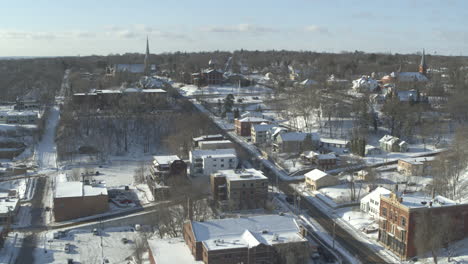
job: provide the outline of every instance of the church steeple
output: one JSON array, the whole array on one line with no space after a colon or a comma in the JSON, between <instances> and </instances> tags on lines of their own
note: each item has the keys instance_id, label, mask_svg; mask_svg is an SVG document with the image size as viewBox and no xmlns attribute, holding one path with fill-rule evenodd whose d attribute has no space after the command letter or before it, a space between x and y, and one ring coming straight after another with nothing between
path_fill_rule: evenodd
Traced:
<instances>
[{"instance_id":1,"label":"church steeple","mask_svg":"<svg viewBox=\"0 0 468 264\"><path fill-rule=\"evenodd\" d=\"M420 64L419 67L419 72L424 75L428 74L427 73L427 67L425 59L425 51L423 48L423 51Z\"/></svg>"},{"instance_id":2,"label":"church steeple","mask_svg":"<svg viewBox=\"0 0 468 264\"><path fill-rule=\"evenodd\" d=\"M147 36L146 51L144 61L144 71L145 75L149 75L150 71L150 67L151 67L149 60L150 55L149 50L149 41Z\"/></svg>"}]
</instances>

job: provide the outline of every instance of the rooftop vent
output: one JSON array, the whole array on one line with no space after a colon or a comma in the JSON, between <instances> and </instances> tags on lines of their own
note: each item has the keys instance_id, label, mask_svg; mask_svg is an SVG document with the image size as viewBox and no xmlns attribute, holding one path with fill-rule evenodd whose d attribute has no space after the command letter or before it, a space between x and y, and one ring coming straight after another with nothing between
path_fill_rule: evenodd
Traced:
<instances>
[{"instance_id":1,"label":"rooftop vent","mask_svg":"<svg viewBox=\"0 0 468 264\"><path fill-rule=\"evenodd\" d=\"M428 203L425 201L421 201L422 206L423 205L426 205Z\"/></svg>"},{"instance_id":2,"label":"rooftop vent","mask_svg":"<svg viewBox=\"0 0 468 264\"><path fill-rule=\"evenodd\" d=\"M268 232L268 230L262 230L262 234L267 234Z\"/></svg>"}]
</instances>

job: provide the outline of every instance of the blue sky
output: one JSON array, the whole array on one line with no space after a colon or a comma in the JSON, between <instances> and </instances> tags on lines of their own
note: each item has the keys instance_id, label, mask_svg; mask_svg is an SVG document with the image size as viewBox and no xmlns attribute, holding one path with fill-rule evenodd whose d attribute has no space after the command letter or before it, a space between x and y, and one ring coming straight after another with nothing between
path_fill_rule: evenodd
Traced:
<instances>
[{"instance_id":1,"label":"blue sky","mask_svg":"<svg viewBox=\"0 0 468 264\"><path fill-rule=\"evenodd\" d=\"M273 49L305 50L334 52L359 50L370 52L414 53L424 48L430 54L468 55L468 1L464 0L394 0L390 1L380 0L254 0L218 1L206 0L155 0L151 1L135 0L129 1L111 0L49 1L44 0L26 1L3 1L0 19L0 56L48 56L81 55L135 52L144 52L145 38L149 35L151 53L179 51L254 49L264 50Z\"/></svg>"}]
</instances>

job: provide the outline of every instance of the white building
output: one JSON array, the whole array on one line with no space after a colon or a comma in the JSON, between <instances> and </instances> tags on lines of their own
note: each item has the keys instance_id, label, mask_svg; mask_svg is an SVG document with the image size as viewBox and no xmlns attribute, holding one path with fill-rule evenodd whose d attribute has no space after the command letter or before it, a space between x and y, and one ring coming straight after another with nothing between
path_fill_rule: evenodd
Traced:
<instances>
[{"instance_id":1,"label":"white building","mask_svg":"<svg viewBox=\"0 0 468 264\"><path fill-rule=\"evenodd\" d=\"M271 129L279 126L272 124L265 124L261 123L263 124L252 125L251 130L251 138L252 142L258 144L262 144L267 142L267 132Z\"/></svg>"},{"instance_id":2,"label":"white building","mask_svg":"<svg viewBox=\"0 0 468 264\"><path fill-rule=\"evenodd\" d=\"M202 150L193 150L189 153L190 167L190 174L193 176L208 176L215 172L219 170L233 169L237 168L238 160L235 149L229 149Z\"/></svg>"},{"instance_id":3,"label":"white building","mask_svg":"<svg viewBox=\"0 0 468 264\"><path fill-rule=\"evenodd\" d=\"M392 192L391 191L383 187L377 187L377 188L362 198L360 203L360 207L361 211L362 211L369 214L372 218L376 218L379 217L380 211L380 199L381 195L388 195Z\"/></svg>"},{"instance_id":4,"label":"white building","mask_svg":"<svg viewBox=\"0 0 468 264\"><path fill-rule=\"evenodd\" d=\"M8 193L4 192L0 192L0 225L5 224L9 222L11 223L19 208L19 201L17 198L11 197Z\"/></svg>"}]
</instances>

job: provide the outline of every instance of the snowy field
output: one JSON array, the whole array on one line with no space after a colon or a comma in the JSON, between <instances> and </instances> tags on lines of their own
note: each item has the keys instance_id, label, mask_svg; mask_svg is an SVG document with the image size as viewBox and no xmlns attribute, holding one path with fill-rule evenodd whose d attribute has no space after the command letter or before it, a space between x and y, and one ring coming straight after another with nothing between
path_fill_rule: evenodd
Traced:
<instances>
[{"instance_id":1,"label":"snowy field","mask_svg":"<svg viewBox=\"0 0 468 264\"><path fill-rule=\"evenodd\" d=\"M135 241L139 238L139 233L134 231L132 227L121 227L117 228L110 228L102 230L100 235L94 235L91 229L73 229L68 231L65 237L54 240L54 233L58 231L52 231L40 233L38 237L39 241L34 252L35 263L39 264L52 263L67 263L67 259L73 259L74 263L101 263L106 258L109 262L107 263L127 263L126 259L132 255L135 249ZM65 252L66 244L69 244L69 253ZM124 244L121 239L129 239L128 243Z\"/></svg>"}]
</instances>

